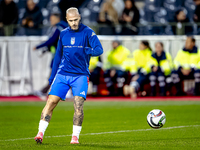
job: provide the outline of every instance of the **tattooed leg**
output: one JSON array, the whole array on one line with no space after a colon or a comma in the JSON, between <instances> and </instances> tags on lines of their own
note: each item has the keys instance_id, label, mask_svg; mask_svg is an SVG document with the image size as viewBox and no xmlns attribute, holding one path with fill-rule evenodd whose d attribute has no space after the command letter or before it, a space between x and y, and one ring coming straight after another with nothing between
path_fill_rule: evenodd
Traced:
<instances>
[{"instance_id":1,"label":"tattooed leg","mask_svg":"<svg viewBox=\"0 0 200 150\"><path fill-rule=\"evenodd\" d=\"M44 108L42 112L40 120L38 129L38 133L35 138L34 138L37 143L40 142L38 143L42 143L43 137L46 130L51 119L51 118L53 111L53 110L57 105L60 99L58 96L50 95Z\"/></svg>"},{"instance_id":2,"label":"tattooed leg","mask_svg":"<svg viewBox=\"0 0 200 150\"><path fill-rule=\"evenodd\" d=\"M84 98L83 97L75 96L74 101L74 114L73 121L73 125L80 126L82 126L82 124L84 116L83 110Z\"/></svg>"},{"instance_id":3,"label":"tattooed leg","mask_svg":"<svg viewBox=\"0 0 200 150\"><path fill-rule=\"evenodd\" d=\"M58 96L50 95L44 108L41 115L41 120L43 120L49 122L50 122L52 116L53 110L57 105L60 99Z\"/></svg>"}]
</instances>

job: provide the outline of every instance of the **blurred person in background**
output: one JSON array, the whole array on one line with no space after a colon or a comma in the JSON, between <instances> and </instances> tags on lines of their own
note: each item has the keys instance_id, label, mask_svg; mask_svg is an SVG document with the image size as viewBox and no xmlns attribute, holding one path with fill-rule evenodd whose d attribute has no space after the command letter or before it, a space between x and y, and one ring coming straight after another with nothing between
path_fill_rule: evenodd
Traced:
<instances>
[{"instance_id":1,"label":"blurred person in background","mask_svg":"<svg viewBox=\"0 0 200 150\"><path fill-rule=\"evenodd\" d=\"M127 73L128 77L125 82L124 84L129 84L131 81L132 77L136 75L138 70L136 62L133 57L133 55L129 55L126 59L126 61L125 59L122 65L123 71L125 71Z\"/></svg>"},{"instance_id":2,"label":"blurred person in background","mask_svg":"<svg viewBox=\"0 0 200 150\"><path fill-rule=\"evenodd\" d=\"M10 36L14 34L14 30L16 23L17 25L18 19L18 9L15 3L15 2L12 1L14 0L2 0L0 3L0 28L3 27L3 33L4 31L3 35L8 36Z\"/></svg>"},{"instance_id":3,"label":"blurred person in background","mask_svg":"<svg viewBox=\"0 0 200 150\"><path fill-rule=\"evenodd\" d=\"M122 68L123 63L127 58L130 54L130 51L122 45L120 41L116 40L112 42L112 50L111 50L106 53L106 59L104 65L105 69L104 74L104 80L106 84L108 90L110 94L109 94L110 96L119 95L123 95L123 88L127 75L127 73L123 71L123 66ZM115 86L115 85L117 84L117 90Z\"/></svg>"},{"instance_id":4,"label":"blurred person in background","mask_svg":"<svg viewBox=\"0 0 200 150\"><path fill-rule=\"evenodd\" d=\"M200 23L200 0L193 0L196 6L194 14L194 21L198 23ZM198 33L196 34L200 34L200 25L198 25Z\"/></svg>"},{"instance_id":5,"label":"blurred person in background","mask_svg":"<svg viewBox=\"0 0 200 150\"><path fill-rule=\"evenodd\" d=\"M140 46L139 44L139 49L138 49L133 52L133 57L137 67L137 74L135 74L133 75L131 80L129 84L124 86L123 91L123 92L125 96L129 96L133 98L137 97L137 93L140 89L142 91L143 85L149 82L148 78L149 78L148 76L150 72L150 68L148 67L148 63L152 54L152 51L148 41L141 41Z\"/></svg>"},{"instance_id":6,"label":"blurred person in background","mask_svg":"<svg viewBox=\"0 0 200 150\"><path fill-rule=\"evenodd\" d=\"M121 28L118 26L116 25L119 25L119 18L122 14L124 7L124 1L122 0L104 0L101 6L98 21L98 23L103 23L109 25L113 25L117 27L104 27L100 28L100 34L105 35L119 34L121 32Z\"/></svg>"},{"instance_id":7,"label":"blurred person in background","mask_svg":"<svg viewBox=\"0 0 200 150\"><path fill-rule=\"evenodd\" d=\"M157 81L158 81L160 96L165 96L167 90L169 93L170 89L172 80L171 77L171 72L173 68L173 65L171 55L167 52L164 51L164 46L162 42L156 42L155 45L155 51L151 56L150 60L149 60L148 64L151 69L151 71L149 75L150 84L151 88L151 94L152 96L156 96L156 85Z\"/></svg>"},{"instance_id":8,"label":"blurred person in background","mask_svg":"<svg viewBox=\"0 0 200 150\"><path fill-rule=\"evenodd\" d=\"M172 80L176 87L177 91L176 95L178 96L185 95L185 94L182 89L182 81L185 79L193 79L195 80L195 84L194 95L200 95L199 89L200 85L200 51L196 45L195 47L195 39L192 37L187 37L185 44L185 46L183 49L179 50L174 60L174 65L175 69L172 73Z\"/></svg>"},{"instance_id":9,"label":"blurred person in background","mask_svg":"<svg viewBox=\"0 0 200 150\"><path fill-rule=\"evenodd\" d=\"M193 0L196 6L194 14L194 21L199 22L200 22L200 0Z\"/></svg>"},{"instance_id":10,"label":"blurred person in background","mask_svg":"<svg viewBox=\"0 0 200 150\"><path fill-rule=\"evenodd\" d=\"M133 35L137 34L138 30L136 26L136 25L139 21L139 16L140 18L139 12L136 6L135 7L135 3L134 0L125 0L125 9L123 11L122 15L120 19L120 23L122 23L122 25L126 25L129 27L123 27L122 29L122 33L120 34L125 35Z\"/></svg>"},{"instance_id":11,"label":"blurred person in background","mask_svg":"<svg viewBox=\"0 0 200 150\"><path fill-rule=\"evenodd\" d=\"M43 53L47 51L51 52L52 54L52 60L50 65L51 69L53 65L53 58L54 58L57 47L57 43L60 35L60 32L68 26L68 25L65 21L61 21L61 18L60 13L56 12L58 13L52 13L50 17L50 20L51 26L49 30L49 36L48 40L40 44L35 47L34 46L34 50L37 50L41 48L45 48L45 50L43 50ZM42 90L37 92L36 94L41 97L46 97L49 89L50 87L49 83L48 85L45 86Z\"/></svg>"},{"instance_id":12,"label":"blurred person in background","mask_svg":"<svg viewBox=\"0 0 200 150\"><path fill-rule=\"evenodd\" d=\"M177 32L177 27L178 29L182 27L184 26L183 25L181 26L180 22L181 23L189 23L190 21L186 13L183 9L180 9L176 11L175 15L173 20L169 20L169 22L175 23L179 23L175 26L173 24L172 29L172 31L174 35L175 35L179 34ZM187 25L185 27L184 25L185 29L185 34L187 35L192 34L193 30L193 28L191 26Z\"/></svg>"},{"instance_id":13,"label":"blurred person in background","mask_svg":"<svg viewBox=\"0 0 200 150\"><path fill-rule=\"evenodd\" d=\"M41 35L41 29L40 25L41 26L43 22L43 16L41 10L36 4L33 0L27 0L27 3L26 10L22 19L21 24L24 28L25 26L25 34L28 35Z\"/></svg>"},{"instance_id":14,"label":"blurred person in background","mask_svg":"<svg viewBox=\"0 0 200 150\"><path fill-rule=\"evenodd\" d=\"M100 82L100 77L102 69L102 64L103 66L102 61L100 56L98 57L92 57L90 60L89 66L90 76L89 80L92 82L92 95L95 96L98 94L98 86Z\"/></svg>"}]
</instances>

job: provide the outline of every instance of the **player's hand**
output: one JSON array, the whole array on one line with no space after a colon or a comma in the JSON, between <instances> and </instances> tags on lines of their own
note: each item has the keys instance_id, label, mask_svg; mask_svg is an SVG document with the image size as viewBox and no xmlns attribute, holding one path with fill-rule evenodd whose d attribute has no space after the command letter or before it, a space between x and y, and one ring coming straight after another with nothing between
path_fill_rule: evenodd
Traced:
<instances>
[{"instance_id":1,"label":"player's hand","mask_svg":"<svg viewBox=\"0 0 200 150\"><path fill-rule=\"evenodd\" d=\"M3 27L3 23L1 21L0 23L0 27Z\"/></svg>"},{"instance_id":2,"label":"player's hand","mask_svg":"<svg viewBox=\"0 0 200 150\"><path fill-rule=\"evenodd\" d=\"M36 50L38 48L34 47L33 50Z\"/></svg>"}]
</instances>

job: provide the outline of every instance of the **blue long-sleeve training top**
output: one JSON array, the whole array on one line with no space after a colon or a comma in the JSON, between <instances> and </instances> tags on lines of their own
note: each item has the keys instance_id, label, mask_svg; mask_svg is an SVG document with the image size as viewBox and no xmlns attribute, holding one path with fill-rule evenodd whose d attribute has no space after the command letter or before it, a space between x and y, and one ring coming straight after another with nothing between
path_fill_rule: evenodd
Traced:
<instances>
[{"instance_id":1,"label":"blue long-sleeve training top","mask_svg":"<svg viewBox=\"0 0 200 150\"><path fill-rule=\"evenodd\" d=\"M90 28L82 24L80 24L79 28L76 32L69 27L65 29L60 33L60 37L58 41L56 53L54 59L52 71L51 75L49 79L49 83L51 84L56 74L56 73L64 75L72 76L83 75L89 76L90 75L89 68L88 70L89 66L90 57L93 56L98 56L102 54L103 53L103 49L101 44L97 36L94 31Z\"/></svg>"}]
</instances>

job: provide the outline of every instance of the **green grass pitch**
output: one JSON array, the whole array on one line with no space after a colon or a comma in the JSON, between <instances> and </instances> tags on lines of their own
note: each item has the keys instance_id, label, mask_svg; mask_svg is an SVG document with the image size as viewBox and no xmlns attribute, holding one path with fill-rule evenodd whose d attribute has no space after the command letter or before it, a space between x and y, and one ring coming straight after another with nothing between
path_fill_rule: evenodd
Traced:
<instances>
[{"instance_id":1,"label":"green grass pitch","mask_svg":"<svg viewBox=\"0 0 200 150\"><path fill-rule=\"evenodd\" d=\"M45 104L45 102L0 102L0 150L43 150L47 149L49 150L53 149L57 150L69 150L73 149L82 150L90 149L99 150L111 149L116 150L132 149L137 150L184 150L195 150L200 149L200 101L157 101L133 102L129 101L96 102L86 101L84 105L84 119L83 126L79 141L80 145L70 145L72 131L73 109L73 102L60 102L54 111L53 116L44 136L43 143L38 145L34 140L35 135L37 134L41 111ZM146 119L148 112L153 109L161 109L166 115L166 124L160 129L152 129L147 123Z\"/></svg>"}]
</instances>

